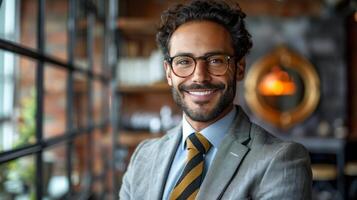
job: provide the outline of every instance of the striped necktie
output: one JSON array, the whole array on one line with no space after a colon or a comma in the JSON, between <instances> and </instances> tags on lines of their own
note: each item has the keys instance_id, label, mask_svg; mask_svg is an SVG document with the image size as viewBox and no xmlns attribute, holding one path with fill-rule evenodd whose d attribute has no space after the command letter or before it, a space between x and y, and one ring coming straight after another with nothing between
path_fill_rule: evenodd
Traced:
<instances>
[{"instance_id":1,"label":"striped necktie","mask_svg":"<svg viewBox=\"0 0 357 200\"><path fill-rule=\"evenodd\" d=\"M186 143L188 154L185 167L170 196L170 200L187 200L185 199L194 200L199 190L201 184L203 180L204 156L209 150L211 146L210 142L200 133L196 132L197 133L192 134L186 139Z\"/></svg>"}]
</instances>

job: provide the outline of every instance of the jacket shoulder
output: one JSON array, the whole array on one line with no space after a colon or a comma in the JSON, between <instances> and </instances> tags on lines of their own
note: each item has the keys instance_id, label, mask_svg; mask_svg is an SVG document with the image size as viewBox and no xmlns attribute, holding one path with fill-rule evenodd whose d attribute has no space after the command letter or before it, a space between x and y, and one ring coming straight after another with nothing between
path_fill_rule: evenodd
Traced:
<instances>
[{"instance_id":1,"label":"jacket shoulder","mask_svg":"<svg viewBox=\"0 0 357 200\"><path fill-rule=\"evenodd\" d=\"M250 132L251 140L249 145L251 149L256 148L262 148L269 151L266 152L277 153L281 151L289 151L293 150L294 151L299 152L303 155L300 156L308 156L308 152L306 148L302 145L298 143L291 141L285 141L275 136L256 124L252 123L251 128L251 134Z\"/></svg>"},{"instance_id":2,"label":"jacket shoulder","mask_svg":"<svg viewBox=\"0 0 357 200\"><path fill-rule=\"evenodd\" d=\"M171 140L175 140L178 138L174 138L178 135L177 133L180 129L180 127L176 127L166 132L166 134L161 137L156 138L152 138L144 140L137 146L131 158L131 162L135 163L135 160L140 160L143 164L144 163L146 162L142 162L150 158L151 160L156 155L162 151L162 149L168 147L165 145L167 141Z\"/></svg>"},{"instance_id":3,"label":"jacket shoulder","mask_svg":"<svg viewBox=\"0 0 357 200\"><path fill-rule=\"evenodd\" d=\"M298 143L290 141L285 141L273 135L259 126L252 123L251 130L251 139L248 145L250 150L246 158L246 165L245 167L247 174L254 174L253 182L258 186L252 190L256 199L311 199L311 192L312 176L310 158L309 153L305 147ZM296 194L296 197L292 198L287 198L292 193ZM300 184L291 184L295 182ZM279 190L275 188L284 188Z\"/></svg>"}]
</instances>

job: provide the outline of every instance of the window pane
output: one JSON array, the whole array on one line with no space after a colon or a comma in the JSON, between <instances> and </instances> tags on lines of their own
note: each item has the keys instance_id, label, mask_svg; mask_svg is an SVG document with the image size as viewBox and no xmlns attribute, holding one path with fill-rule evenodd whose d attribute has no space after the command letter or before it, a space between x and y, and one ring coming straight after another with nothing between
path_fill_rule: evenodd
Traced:
<instances>
[{"instance_id":1,"label":"window pane","mask_svg":"<svg viewBox=\"0 0 357 200\"><path fill-rule=\"evenodd\" d=\"M102 92L101 99L101 106L100 111L101 113L100 118L100 122L104 122L107 121L108 123L110 116L110 111L109 113L110 107L110 90L109 86L102 83L101 84L101 94Z\"/></svg>"},{"instance_id":2,"label":"window pane","mask_svg":"<svg viewBox=\"0 0 357 200\"><path fill-rule=\"evenodd\" d=\"M89 145L89 139L88 141L89 136L87 133L76 138L74 142L74 147L72 155L73 155L73 167L72 178L73 188L76 193L80 193L85 188L89 187L90 182L89 161L89 156L92 153L88 151L92 148Z\"/></svg>"},{"instance_id":3,"label":"window pane","mask_svg":"<svg viewBox=\"0 0 357 200\"><path fill-rule=\"evenodd\" d=\"M52 65L45 65L45 70L44 103L44 137L46 138L61 135L66 131L66 117L67 95L66 93L67 89L67 79L68 73L64 70L59 68Z\"/></svg>"},{"instance_id":4,"label":"window pane","mask_svg":"<svg viewBox=\"0 0 357 200\"><path fill-rule=\"evenodd\" d=\"M37 19L38 7L38 1L36 0L21 0L23 1L19 1L19 6L20 12L16 13L20 15L20 21L21 19L20 26L20 34L21 44L31 48L37 48L37 23L38 17Z\"/></svg>"},{"instance_id":5,"label":"window pane","mask_svg":"<svg viewBox=\"0 0 357 200\"><path fill-rule=\"evenodd\" d=\"M67 29L68 7L68 0L52 0L50 1L46 1L45 25L46 49L46 53L58 57L56 58L67 59Z\"/></svg>"},{"instance_id":6,"label":"window pane","mask_svg":"<svg viewBox=\"0 0 357 200\"><path fill-rule=\"evenodd\" d=\"M82 68L88 68L88 64L87 45L87 31L88 27L87 22L87 11L85 7L87 5L79 1L77 1L77 5L76 6L77 10L76 17L76 21L77 25L76 30L76 39L74 55L74 63L78 66Z\"/></svg>"},{"instance_id":7,"label":"window pane","mask_svg":"<svg viewBox=\"0 0 357 200\"><path fill-rule=\"evenodd\" d=\"M0 198L5 200L10 199L35 199L35 182L36 178L35 173L35 167L34 156L26 156L28 157L19 158L15 160L0 165Z\"/></svg>"},{"instance_id":8,"label":"window pane","mask_svg":"<svg viewBox=\"0 0 357 200\"><path fill-rule=\"evenodd\" d=\"M35 122L36 102L35 100L36 96L35 77L37 66L36 62L30 59L5 51L0 50L0 118L2 119L0 122L0 151L12 149L27 144L35 143L35 130L36 132Z\"/></svg>"},{"instance_id":9,"label":"window pane","mask_svg":"<svg viewBox=\"0 0 357 200\"><path fill-rule=\"evenodd\" d=\"M35 49L36 48L37 22L37 0L16 1L12 0L3 0L0 9L0 38L8 40L19 43L22 45Z\"/></svg>"},{"instance_id":10,"label":"window pane","mask_svg":"<svg viewBox=\"0 0 357 200\"><path fill-rule=\"evenodd\" d=\"M109 129L105 130L97 130L92 134L94 134L93 139L93 147L94 151L93 162L93 168L94 176L99 178L97 178L94 182L92 192L93 190L95 194L100 194L105 190L109 191L112 182L112 178L108 177L112 177L111 170L111 166L110 162L112 159L112 151L111 147L112 145L112 141L111 134L109 134Z\"/></svg>"},{"instance_id":11,"label":"window pane","mask_svg":"<svg viewBox=\"0 0 357 200\"><path fill-rule=\"evenodd\" d=\"M74 64L79 67L85 69L89 68L88 67L88 63L87 48L87 34L86 27L78 27L77 31L76 32L76 40L74 54ZM82 21L86 19L83 19L79 21L84 22Z\"/></svg>"},{"instance_id":12,"label":"window pane","mask_svg":"<svg viewBox=\"0 0 357 200\"><path fill-rule=\"evenodd\" d=\"M94 115L95 123L98 124L104 122L109 119L110 115L109 108L110 110L110 100L109 102L110 96L110 89L108 85L106 85L99 81L94 81L94 93L93 91L94 99L94 103L93 107L94 111Z\"/></svg>"},{"instance_id":13,"label":"window pane","mask_svg":"<svg viewBox=\"0 0 357 200\"><path fill-rule=\"evenodd\" d=\"M83 75L82 75L78 73L74 74L74 120L75 118L74 126L77 127L83 127L88 126L88 116L89 118L88 110L88 106L89 100L87 92L88 90L88 83L86 79Z\"/></svg>"},{"instance_id":14,"label":"window pane","mask_svg":"<svg viewBox=\"0 0 357 200\"><path fill-rule=\"evenodd\" d=\"M97 24L95 25L94 32L94 50L93 48L94 56L94 64L93 69L95 73L101 73L103 68L104 62L103 64L104 48L104 25L98 20L97 19Z\"/></svg>"},{"instance_id":15,"label":"window pane","mask_svg":"<svg viewBox=\"0 0 357 200\"><path fill-rule=\"evenodd\" d=\"M84 4L80 4L76 6L80 9L79 10L76 17L77 27L76 32L75 55L75 59L74 61L76 65L82 68L88 68L89 63L87 59L90 57L93 61L93 71L98 74L103 72L104 62L104 39L105 41L104 35L105 27L102 21L95 17L95 15L93 12L92 24L93 28L91 31L91 36L93 39L92 44L87 43L89 35L88 34L88 29L90 29L90 25L88 21L87 14L89 13L83 12L85 9ZM91 52L94 54L89 56L87 50L88 45L92 45L91 48Z\"/></svg>"},{"instance_id":16,"label":"window pane","mask_svg":"<svg viewBox=\"0 0 357 200\"><path fill-rule=\"evenodd\" d=\"M103 135L104 147L104 151L106 152L105 163L105 169L103 172L105 173L103 182L105 189L105 191L112 191L114 190L113 179L114 179L113 168L112 164L113 158L113 153L112 138L113 138L112 134L112 130L110 124L103 129L101 131ZM110 192L106 192L105 195L106 199L114 199L117 197L110 196L113 194Z\"/></svg>"},{"instance_id":17,"label":"window pane","mask_svg":"<svg viewBox=\"0 0 357 200\"><path fill-rule=\"evenodd\" d=\"M0 118L9 117L11 116L13 112L14 102L15 80L15 69L17 66L18 62L18 58L13 54L6 51L0 50L0 104Z\"/></svg>"},{"instance_id":18,"label":"window pane","mask_svg":"<svg viewBox=\"0 0 357 200\"><path fill-rule=\"evenodd\" d=\"M103 99L103 95L105 95L103 88L103 86L101 82L99 81L93 81L93 86L94 90L93 95L93 99L94 103L93 108L95 123L98 124L102 121L102 115Z\"/></svg>"},{"instance_id":19,"label":"window pane","mask_svg":"<svg viewBox=\"0 0 357 200\"><path fill-rule=\"evenodd\" d=\"M66 170L66 165L67 161L66 154L66 142L59 145L44 152L43 159L43 192L44 192L43 196L52 199L59 199L69 191L69 188Z\"/></svg>"}]
</instances>

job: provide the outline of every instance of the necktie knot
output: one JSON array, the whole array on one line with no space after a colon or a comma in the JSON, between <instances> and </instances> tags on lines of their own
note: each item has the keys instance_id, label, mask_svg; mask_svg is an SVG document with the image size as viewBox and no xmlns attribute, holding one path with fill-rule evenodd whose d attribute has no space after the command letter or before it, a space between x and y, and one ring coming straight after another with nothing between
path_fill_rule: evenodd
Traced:
<instances>
[{"instance_id":1,"label":"necktie knot","mask_svg":"<svg viewBox=\"0 0 357 200\"><path fill-rule=\"evenodd\" d=\"M188 151L187 154L187 158L185 167L172 192L170 196L170 200L180 200L184 199L187 200L191 200L195 199L198 193L201 184L204 178L204 155L208 152L211 147L210 142L200 133L196 132L196 133L190 135L186 140L186 146Z\"/></svg>"},{"instance_id":2,"label":"necktie knot","mask_svg":"<svg viewBox=\"0 0 357 200\"><path fill-rule=\"evenodd\" d=\"M186 141L187 149L190 150L192 149L197 151L201 153L202 154L206 154L210 149L212 145L211 144L201 133L197 132L194 132L196 133L190 135L187 139Z\"/></svg>"}]
</instances>

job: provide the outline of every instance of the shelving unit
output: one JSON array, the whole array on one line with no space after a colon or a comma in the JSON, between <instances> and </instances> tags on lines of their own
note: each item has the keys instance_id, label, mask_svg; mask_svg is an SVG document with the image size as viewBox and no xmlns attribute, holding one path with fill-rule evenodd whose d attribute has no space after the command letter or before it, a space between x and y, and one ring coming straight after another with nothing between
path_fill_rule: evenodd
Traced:
<instances>
[{"instance_id":1,"label":"shelving unit","mask_svg":"<svg viewBox=\"0 0 357 200\"><path fill-rule=\"evenodd\" d=\"M118 137L116 141L120 148L126 148L127 156L123 161L128 162L131 155L139 143L143 140L163 136L163 130L158 133L152 133L147 129L131 127L130 121L134 115L154 116L161 120L160 112L164 106L171 108L172 114L178 115L181 112L173 101L170 88L163 75L162 80L154 81L148 84L126 83L124 78L120 80L115 93L120 97L120 124ZM140 11L133 7L126 7L130 2L124 0L125 13L120 16L116 23L119 39L119 58L118 68L134 68L128 71L117 70L126 76L131 72L138 69L134 66L136 58L137 60L148 58L157 48L155 40L155 35L157 31L159 19L155 10L162 8L156 6L151 15L144 15ZM164 70L162 63L156 62L158 65L157 70ZM143 62L138 66L143 66L143 70L148 69L144 67L149 67ZM130 66L130 62L123 62L123 59L128 59L125 61L134 61L134 65ZM152 6L156 2L149 1L144 3ZM149 75L144 73L144 78ZM161 74L164 75L164 71L160 71Z\"/></svg>"},{"instance_id":2,"label":"shelving unit","mask_svg":"<svg viewBox=\"0 0 357 200\"><path fill-rule=\"evenodd\" d=\"M155 35L156 32L157 22L155 19L142 18L138 17L123 17L117 20L117 26L122 32L126 34L145 35L151 36Z\"/></svg>"}]
</instances>

